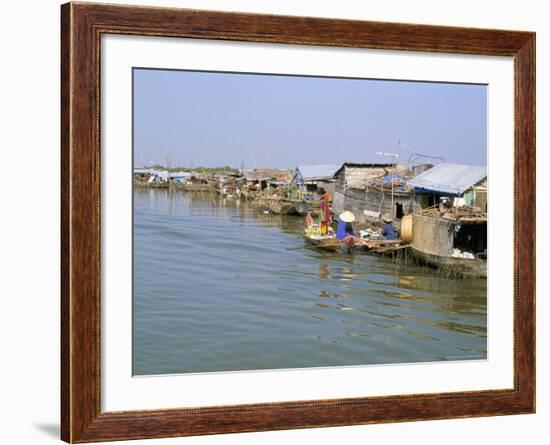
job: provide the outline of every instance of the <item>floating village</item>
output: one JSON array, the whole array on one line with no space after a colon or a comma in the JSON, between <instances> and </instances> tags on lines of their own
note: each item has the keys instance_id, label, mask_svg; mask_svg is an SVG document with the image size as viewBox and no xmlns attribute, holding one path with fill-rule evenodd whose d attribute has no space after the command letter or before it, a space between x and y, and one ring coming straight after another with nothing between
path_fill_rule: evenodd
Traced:
<instances>
[{"instance_id":1,"label":"floating village","mask_svg":"<svg viewBox=\"0 0 550 445\"><path fill-rule=\"evenodd\" d=\"M265 213L304 218L304 244L312 248L335 252L383 255L410 260L422 265L438 269L447 276L487 278L487 170L485 166L467 165L442 162L413 164L345 162L339 165L301 165L291 169L256 168L252 169L202 169L154 167L134 168L133 179L135 187L168 189L192 193L211 193L224 198L243 201Z\"/></svg>"}]
</instances>

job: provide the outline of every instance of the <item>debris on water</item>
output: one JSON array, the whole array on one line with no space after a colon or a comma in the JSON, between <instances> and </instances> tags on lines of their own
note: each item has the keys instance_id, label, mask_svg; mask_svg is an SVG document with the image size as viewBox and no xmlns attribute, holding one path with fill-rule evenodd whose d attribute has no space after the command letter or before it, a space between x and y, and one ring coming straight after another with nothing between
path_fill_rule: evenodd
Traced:
<instances>
[{"instance_id":1,"label":"debris on water","mask_svg":"<svg viewBox=\"0 0 550 445\"><path fill-rule=\"evenodd\" d=\"M346 332L346 335L349 336L356 337L354 336L365 337L371 337L371 335L367 333L360 333L350 332Z\"/></svg>"}]
</instances>

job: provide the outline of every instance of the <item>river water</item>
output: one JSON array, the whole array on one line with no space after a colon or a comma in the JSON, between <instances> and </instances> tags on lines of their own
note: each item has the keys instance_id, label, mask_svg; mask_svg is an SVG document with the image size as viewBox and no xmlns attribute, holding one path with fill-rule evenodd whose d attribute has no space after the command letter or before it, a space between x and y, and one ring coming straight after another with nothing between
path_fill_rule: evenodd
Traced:
<instances>
[{"instance_id":1,"label":"river water","mask_svg":"<svg viewBox=\"0 0 550 445\"><path fill-rule=\"evenodd\" d=\"M453 279L442 277L434 270L387 258L357 254L327 253L306 247L303 240L303 218L269 215L244 203L219 199L215 195L138 189L134 193L133 350L133 375L268 369L486 359L486 279Z\"/></svg>"}]
</instances>

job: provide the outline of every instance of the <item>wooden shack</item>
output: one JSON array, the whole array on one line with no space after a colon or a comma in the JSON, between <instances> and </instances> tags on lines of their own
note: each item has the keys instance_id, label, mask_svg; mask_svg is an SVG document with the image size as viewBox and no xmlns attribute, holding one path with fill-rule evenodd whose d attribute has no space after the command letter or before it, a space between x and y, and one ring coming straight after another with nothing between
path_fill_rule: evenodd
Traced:
<instances>
[{"instance_id":1,"label":"wooden shack","mask_svg":"<svg viewBox=\"0 0 550 445\"><path fill-rule=\"evenodd\" d=\"M404 180L394 179L397 168L392 164L344 163L335 174L335 188L333 204L333 211L337 215L345 210L349 210L353 212L359 222L372 221L370 222L379 222L381 215L389 214L398 221L402 216L413 213L418 207L414 193L407 188ZM391 177L388 183L387 177ZM391 182L393 180L393 192Z\"/></svg>"},{"instance_id":2,"label":"wooden shack","mask_svg":"<svg viewBox=\"0 0 550 445\"><path fill-rule=\"evenodd\" d=\"M334 174L340 167L340 165L328 164L330 165L301 165L296 168L293 175L292 182L298 186L300 193L305 194L312 194L317 193L320 189L324 189L327 192L334 193L335 185Z\"/></svg>"}]
</instances>

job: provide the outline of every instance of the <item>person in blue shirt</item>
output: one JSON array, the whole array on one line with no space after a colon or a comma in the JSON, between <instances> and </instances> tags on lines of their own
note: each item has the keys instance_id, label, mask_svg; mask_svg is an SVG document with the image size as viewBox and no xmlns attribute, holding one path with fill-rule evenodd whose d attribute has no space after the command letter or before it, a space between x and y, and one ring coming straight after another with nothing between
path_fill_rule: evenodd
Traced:
<instances>
[{"instance_id":1,"label":"person in blue shirt","mask_svg":"<svg viewBox=\"0 0 550 445\"><path fill-rule=\"evenodd\" d=\"M336 233L336 239L343 240L349 237L355 237L355 233L354 233L352 224L355 219L355 215L349 211L345 211L339 215L339 220Z\"/></svg>"},{"instance_id":2,"label":"person in blue shirt","mask_svg":"<svg viewBox=\"0 0 550 445\"><path fill-rule=\"evenodd\" d=\"M393 229L392 221L393 221L390 215L389 214L385 214L384 216L383 214L383 221L384 223L381 230L381 235L387 240L395 240L396 238L396 233L394 227Z\"/></svg>"}]
</instances>

